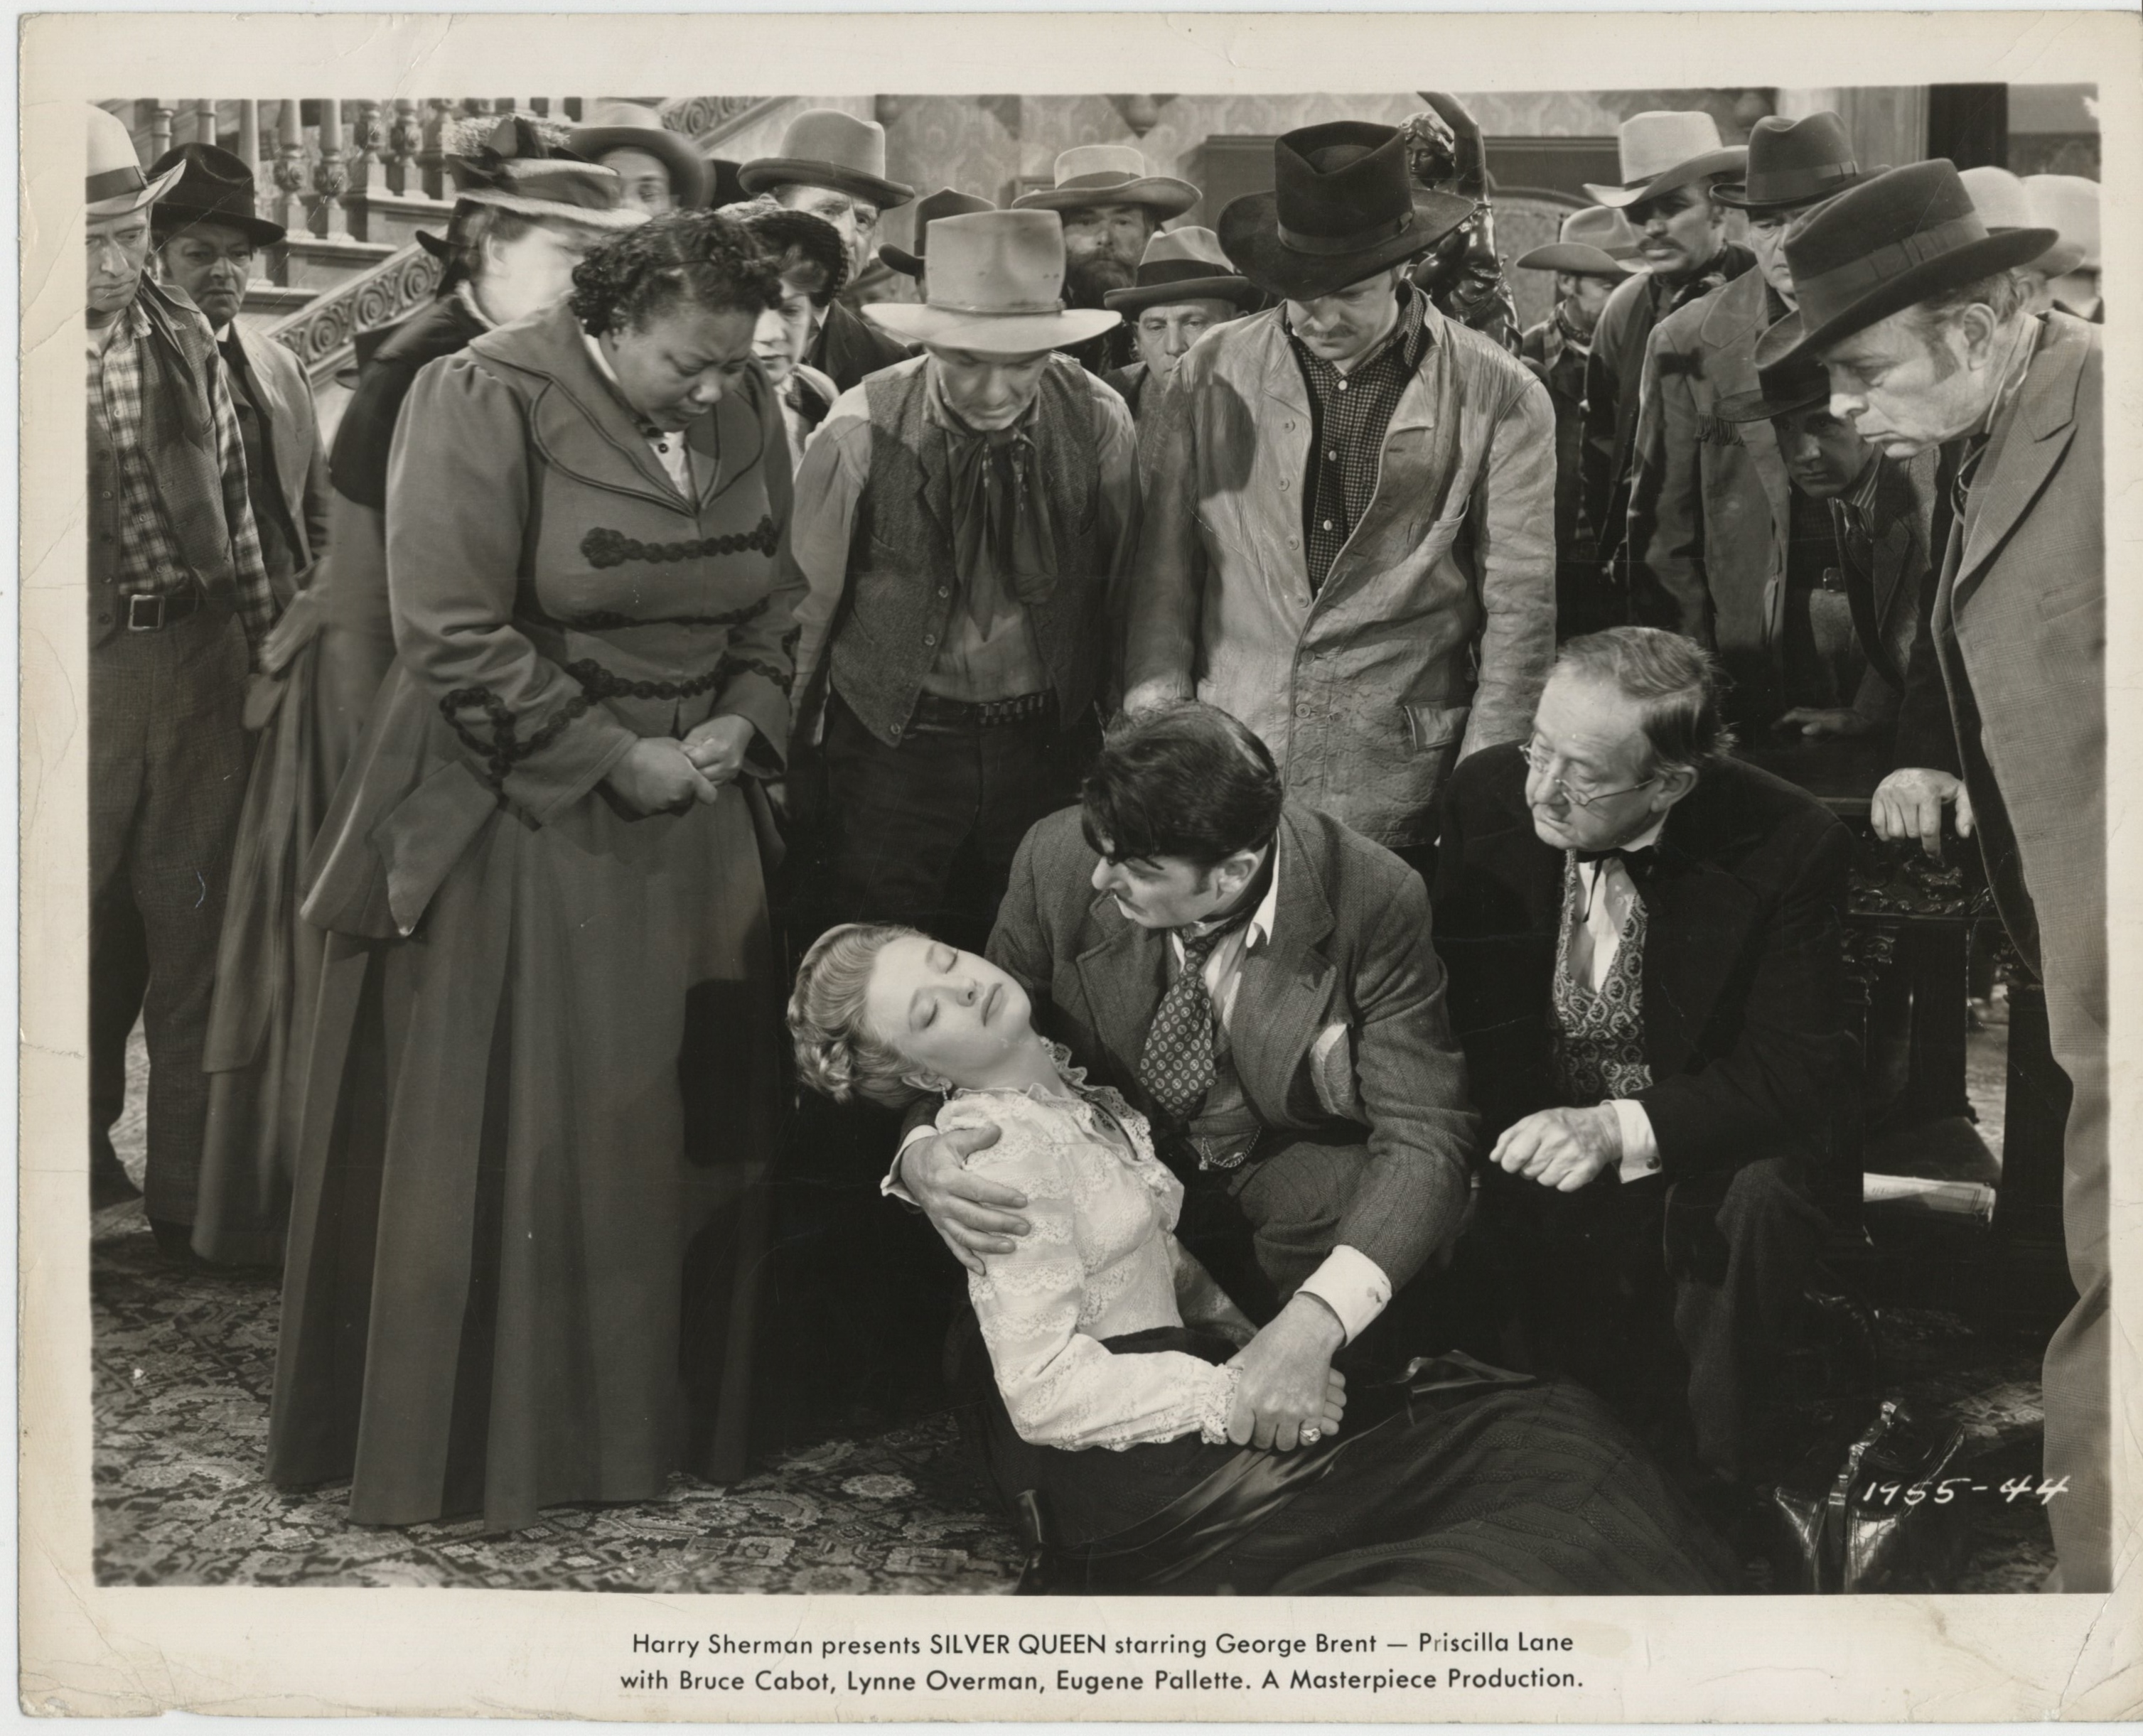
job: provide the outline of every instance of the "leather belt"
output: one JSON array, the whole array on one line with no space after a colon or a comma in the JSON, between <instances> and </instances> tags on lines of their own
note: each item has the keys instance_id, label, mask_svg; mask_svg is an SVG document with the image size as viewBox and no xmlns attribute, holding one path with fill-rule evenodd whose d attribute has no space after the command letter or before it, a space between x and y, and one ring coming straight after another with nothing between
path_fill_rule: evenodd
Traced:
<instances>
[{"instance_id":1,"label":"leather belt","mask_svg":"<svg viewBox=\"0 0 2143 1736\"><path fill-rule=\"evenodd\" d=\"M1041 720L1053 714L1055 698L1052 691L1045 690L1007 699L981 702L960 701L927 693L919 694L910 725L910 729L950 730L996 727Z\"/></svg>"},{"instance_id":2,"label":"leather belt","mask_svg":"<svg viewBox=\"0 0 2143 1736\"><path fill-rule=\"evenodd\" d=\"M197 585L181 592L168 594L130 594L124 596L126 626L129 631L154 631L178 623L196 613L205 601L205 595Z\"/></svg>"}]
</instances>

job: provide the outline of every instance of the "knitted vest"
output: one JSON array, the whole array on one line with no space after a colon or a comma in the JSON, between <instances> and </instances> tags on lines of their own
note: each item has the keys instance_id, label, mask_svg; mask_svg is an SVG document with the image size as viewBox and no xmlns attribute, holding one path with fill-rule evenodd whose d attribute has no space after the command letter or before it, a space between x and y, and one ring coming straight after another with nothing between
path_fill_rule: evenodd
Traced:
<instances>
[{"instance_id":1,"label":"knitted vest","mask_svg":"<svg viewBox=\"0 0 2143 1736\"><path fill-rule=\"evenodd\" d=\"M1642 967L1648 918L1641 899L1636 900L1621 933L1619 947L1606 978L1597 991L1571 977L1568 962L1580 898L1575 858L1566 858L1563 914L1552 992L1553 1059L1559 1087L1568 1104L1586 1107L1611 1098L1630 1098L1653 1084L1645 1051L1642 998Z\"/></svg>"},{"instance_id":2,"label":"knitted vest","mask_svg":"<svg viewBox=\"0 0 2143 1736\"><path fill-rule=\"evenodd\" d=\"M864 382L872 429L870 477L854 517L844 609L833 637L830 662L833 684L853 712L878 737L897 743L904 730L958 601L951 522L950 486L942 435L927 418L928 367L877 373ZM1057 359L1044 372L1031 432L1041 454L1059 540L1056 593L1029 610L1034 636L1057 697L1061 725L1077 721L1096 699L1105 646L1108 576L1098 544L1099 471L1092 432L1091 395L1101 388L1076 365Z\"/></svg>"}]
</instances>

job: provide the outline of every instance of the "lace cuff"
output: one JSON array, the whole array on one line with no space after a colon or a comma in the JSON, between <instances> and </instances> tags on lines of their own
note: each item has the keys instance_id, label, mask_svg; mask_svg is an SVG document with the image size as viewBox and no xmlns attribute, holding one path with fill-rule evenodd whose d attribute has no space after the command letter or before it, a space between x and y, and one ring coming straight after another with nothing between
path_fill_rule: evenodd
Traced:
<instances>
[{"instance_id":1,"label":"lace cuff","mask_svg":"<svg viewBox=\"0 0 2143 1736\"><path fill-rule=\"evenodd\" d=\"M1196 1413L1201 1440L1209 1444L1225 1444L1229 1441L1228 1428L1240 1386L1241 1373L1240 1367L1232 1364L1215 1367L1211 1372L1217 1377L1209 1383L1207 1392Z\"/></svg>"}]
</instances>

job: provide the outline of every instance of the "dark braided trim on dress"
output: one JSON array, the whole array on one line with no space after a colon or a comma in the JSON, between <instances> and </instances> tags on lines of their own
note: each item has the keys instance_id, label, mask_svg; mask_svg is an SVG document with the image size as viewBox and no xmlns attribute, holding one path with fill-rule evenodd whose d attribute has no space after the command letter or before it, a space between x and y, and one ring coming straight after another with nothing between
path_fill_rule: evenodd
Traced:
<instances>
[{"instance_id":1,"label":"dark braided trim on dress","mask_svg":"<svg viewBox=\"0 0 2143 1736\"><path fill-rule=\"evenodd\" d=\"M502 793L503 782L515 764L548 747L572 723L589 710L592 700L584 693L572 699L524 742L518 739L514 715L502 700L487 687L476 686L452 690L439 701L442 714L458 739L482 760L487 781ZM483 710L491 726L491 740L487 743L461 722L461 715L474 707Z\"/></svg>"},{"instance_id":2,"label":"dark braided trim on dress","mask_svg":"<svg viewBox=\"0 0 2143 1736\"><path fill-rule=\"evenodd\" d=\"M539 625L570 630L595 631L656 626L670 626L732 628L750 624L771 607L770 595L745 606L723 614L641 617L606 611L565 617L552 616L537 608L523 606L522 615Z\"/></svg>"},{"instance_id":3,"label":"dark braided trim on dress","mask_svg":"<svg viewBox=\"0 0 2143 1736\"><path fill-rule=\"evenodd\" d=\"M725 657L716 672L725 680L740 672L757 675L777 687L785 698L790 695L794 680L793 661L788 672L774 664L751 657Z\"/></svg>"},{"instance_id":4,"label":"dark braided trim on dress","mask_svg":"<svg viewBox=\"0 0 2143 1736\"><path fill-rule=\"evenodd\" d=\"M661 562L725 556L754 551L772 555L778 550L778 537L774 521L768 515L750 532L667 543L645 543L612 529L592 527L583 538L580 551L591 566L599 570L635 561Z\"/></svg>"},{"instance_id":5,"label":"dark braided trim on dress","mask_svg":"<svg viewBox=\"0 0 2143 1736\"><path fill-rule=\"evenodd\" d=\"M589 700L605 700L619 697L645 700L689 699L715 690L725 683L732 670L732 660L725 658L711 671L681 681L627 680L588 659L562 665L563 671L582 683Z\"/></svg>"}]
</instances>

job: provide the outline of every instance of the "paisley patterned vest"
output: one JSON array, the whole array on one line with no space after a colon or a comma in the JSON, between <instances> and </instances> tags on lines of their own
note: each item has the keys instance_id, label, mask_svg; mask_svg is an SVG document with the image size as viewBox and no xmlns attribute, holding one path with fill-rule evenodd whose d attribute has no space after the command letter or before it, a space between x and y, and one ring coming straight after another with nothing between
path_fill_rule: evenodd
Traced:
<instances>
[{"instance_id":1,"label":"paisley patterned vest","mask_svg":"<svg viewBox=\"0 0 2143 1736\"><path fill-rule=\"evenodd\" d=\"M1606 979L1598 990L1572 977L1568 963L1583 890L1574 855L1566 855L1562 917L1552 993L1553 1058L1559 1089L1571 1106L1588 1106L1610 1099L1631 1097L1653 1084L1644 1045L1642 973L1647 917L1642 899L1636 898L1620 933L1618 949Z\"/></svg>"}]
</instances>

